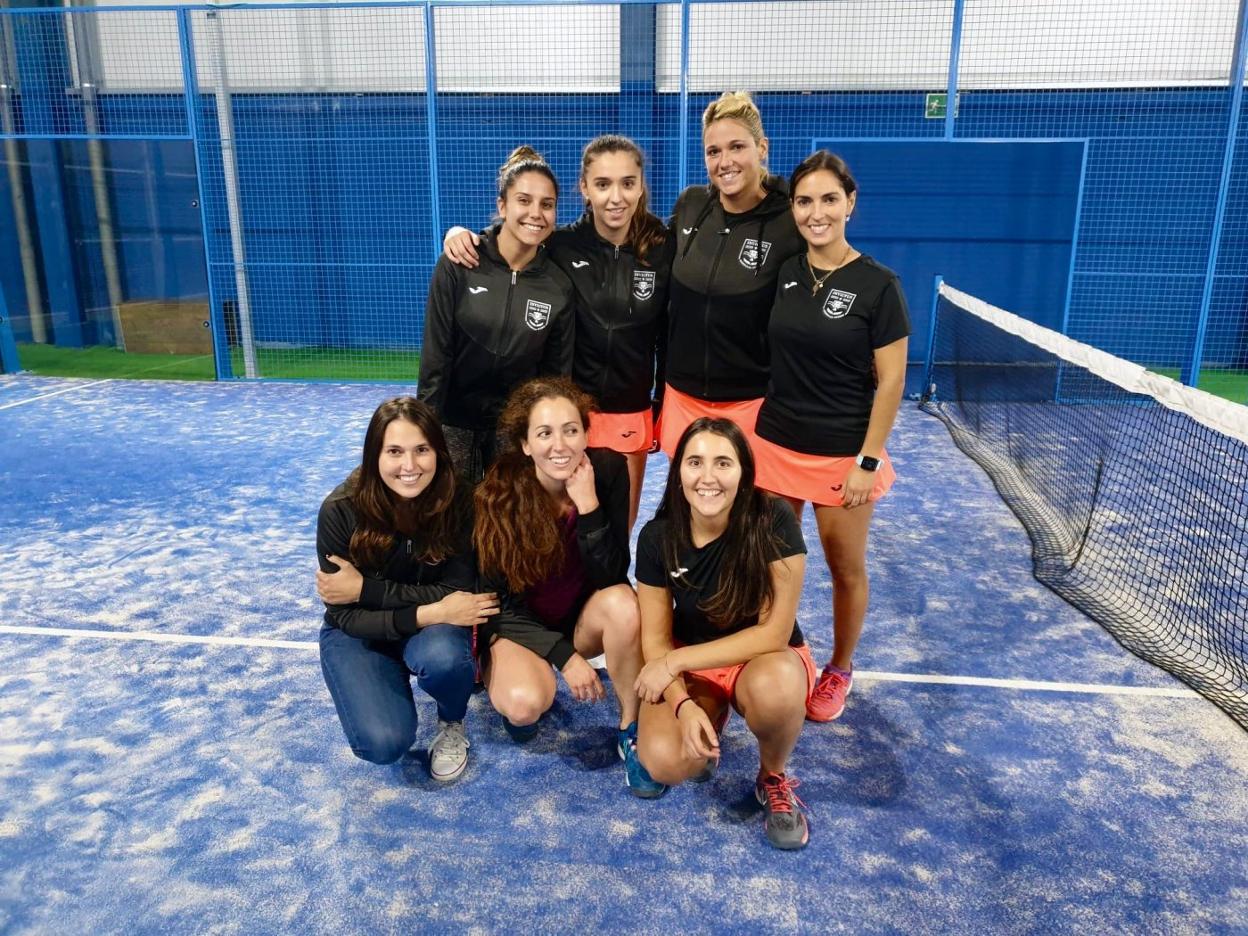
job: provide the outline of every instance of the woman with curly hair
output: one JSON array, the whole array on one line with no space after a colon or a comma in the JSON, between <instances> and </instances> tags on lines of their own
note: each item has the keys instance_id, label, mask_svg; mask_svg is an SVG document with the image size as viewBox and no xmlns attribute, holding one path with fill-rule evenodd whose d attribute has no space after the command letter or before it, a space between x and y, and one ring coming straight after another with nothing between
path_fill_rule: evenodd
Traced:
<instances>
[{"instance_id":1,"label":"woman with curly hair","mask_svg":"<svg viewBox=\"0 0 1248 936\"><path fill-rule=\"evenodd\" d=\"M636 756L638 699L632 686L642 666L637 599L626 578L630 562L628 525L629 481L624 456L611 450L587 448L587 431L593 400L568 378L540 378L524 383L511 394L498 420L505 450L477 489L474 539L482 574L499 582L507 610L486 636L484 678L491 702L516 740L526 740L536 732L538 719L554 703L557 669L578 702L604 699L605 688L587 658L603 653L619 703L618 752L625 764L628 787L635 795L650 798L665 791L646 774Z\"/></svg>"}]
</instances>

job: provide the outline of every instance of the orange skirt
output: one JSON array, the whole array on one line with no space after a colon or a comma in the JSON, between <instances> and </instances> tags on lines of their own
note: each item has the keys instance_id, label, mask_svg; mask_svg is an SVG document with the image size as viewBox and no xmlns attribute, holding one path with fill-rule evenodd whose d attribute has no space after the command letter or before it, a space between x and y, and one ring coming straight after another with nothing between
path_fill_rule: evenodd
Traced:
<instances>
[{"instance_id":1,"label":"orange skirt","mask_svg":"<svg viewBox=\"0 0 1248 936\"><path fill-rule=\"evenodd\" d=\"M705 417L730 419L743 431L752 449L756 449L755 426L763 398L742 401L726 402L705 401L685 394L668 385L665 389L664 398L658 429L661 448L669 458L673 457L680 438L687 427L698 418Z\"/></svg>"},{"instance_id":2,"label":"orange skirt","mask_svg":"<svg viewBox=\"0 0 1248 936\"><path fill-rule=\"evenodd\" d=\"M762 489L794 499L808 501L817 506L841 506L843 486L850 471L856 467L855 456L828 456L814 455L793 451L761 437L753 440L756 465L756 485ZM875 482L867 500L874 502L886 494L897 478L887 452L882 452L880 465L875 472Z\"/></svg>"},{"instance_id":3,"label":"orange skirt","mask_svg":"<svg viewBox=\"0 0 1248 936\"><path fill-rule=\"evenodd\" d=\"M595 411L591 414L588 435L588 446L598 448L607 448L623 454L649 451L654 441L654 424L652 411L648 408L642 411L633 413L604 413Z\"/></svg>"}]
</instances>

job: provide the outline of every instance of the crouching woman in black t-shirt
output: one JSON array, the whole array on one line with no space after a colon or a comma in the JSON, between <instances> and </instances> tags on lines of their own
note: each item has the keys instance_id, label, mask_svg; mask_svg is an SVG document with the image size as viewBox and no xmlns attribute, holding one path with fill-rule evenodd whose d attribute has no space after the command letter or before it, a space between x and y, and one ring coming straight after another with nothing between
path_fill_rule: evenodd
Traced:
<instances>
[{"instance_id":1,"label":"crouching woman in black t-shirt","mask_svg":"<svg viewBox=\"0 0 1248 936\"><path fill-rule=\"evenodd\" d=\"M642 701L638 739L640 760L656 781L671 785L708 778L719 757L718 735L735 707L759 742L760 766L754 790L764 810L768 842L779 848L802 848L808 840L808 827L793 791L798 782L786 775L786 763L802 729L806 702L815 682L815 666L795 619L804 574L806 549L792 507L754 487L754 459L743 433L731 420L701 417L687 428L677 444L660 513L639 534L637 568L645 665L635 684Z\"/></svg>"}]
</instances>

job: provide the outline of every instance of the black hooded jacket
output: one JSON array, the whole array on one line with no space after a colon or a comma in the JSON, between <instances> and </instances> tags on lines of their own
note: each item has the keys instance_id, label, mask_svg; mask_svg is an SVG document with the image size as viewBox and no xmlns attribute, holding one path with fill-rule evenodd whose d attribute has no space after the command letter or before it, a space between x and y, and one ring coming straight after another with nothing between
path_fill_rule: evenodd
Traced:
<instances>
[{"instance_id":1,"label":"black hooded jacket","mask_svg":"<svg viewBox=\"0 0 1248 936\"><path fill-rule=\"evenodd\" d=\"M576 384L595 398L604 413L634 413L651 408L652 396L661 399L666 351L668 288L674 244L672 237L649 251L645 262L638 259L630 246L616 246L603 239L595 230L592 214L588 211L571 225L555 232L548 244L550 255L571 280L576 292L576 343L571 372Z\"/></svg>"},{"instance_id":2,"label":"black hooded jacket","mask_svg":"<svg viewBox=\"0 0 1248 936\"><path fill-rule=\"evenodd\" d=\"M790 213L786 183L779 177L768 175L763 183L767 193L758 206L739 214L725 212L713 185L687 188L678 199L669 225L677 239L670 286L670 319L666 381L681 392L708 401L736 401L763 397L770 377L767 331L780 265L805 247Z\"/></svg>"},{"instance_id":3,"label":"black hooded jacket","mask_svg":"<svg viewBox=\"0 0 1248 936\"><path fill-rule=\"evenodd\" d=\"M442 257L437 263L430 284L421 357L418 397L430 405L444 424L472 430L493 430L508 394L517 385L536 376L571 373L575 318L573 288L567 277L542 248L523 271L512 271L497 249L495 227L481 234L480 265L469 271Z\"/></svg>"}]
</instances>

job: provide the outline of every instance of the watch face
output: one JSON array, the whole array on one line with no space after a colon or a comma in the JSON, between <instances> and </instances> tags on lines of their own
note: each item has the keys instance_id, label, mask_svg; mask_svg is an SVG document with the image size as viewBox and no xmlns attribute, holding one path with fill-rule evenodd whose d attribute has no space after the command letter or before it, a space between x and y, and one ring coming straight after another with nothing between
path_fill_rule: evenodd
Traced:
<instances>
[{"instance_id":1,"label":"watch face","mask_svg":"<svg viewBox=\"0 0 1248 936\"><path fill-rule=\"evenodd\" d=\"M868 471L875 471L879 467L880 461L876 458L864 455L861 455L856 459L859 466Z\"/></svg>"}]
</instances>

